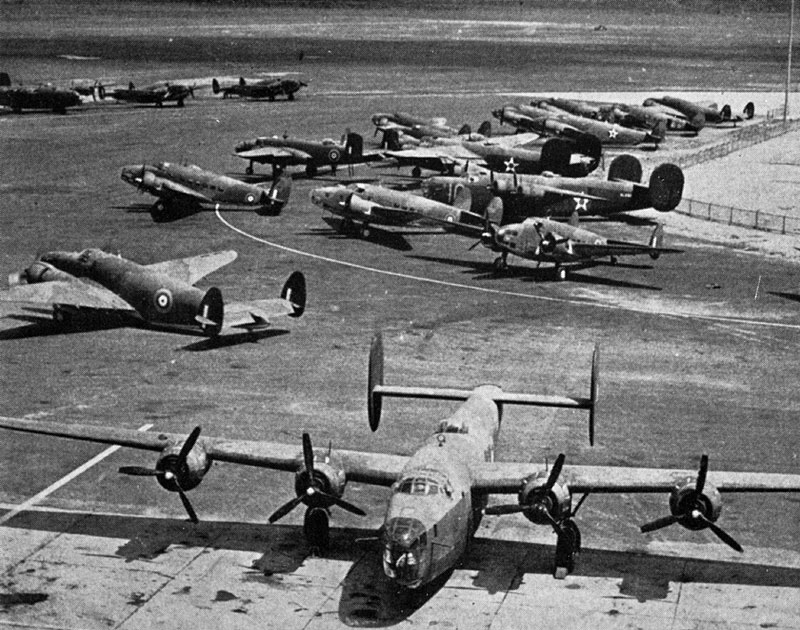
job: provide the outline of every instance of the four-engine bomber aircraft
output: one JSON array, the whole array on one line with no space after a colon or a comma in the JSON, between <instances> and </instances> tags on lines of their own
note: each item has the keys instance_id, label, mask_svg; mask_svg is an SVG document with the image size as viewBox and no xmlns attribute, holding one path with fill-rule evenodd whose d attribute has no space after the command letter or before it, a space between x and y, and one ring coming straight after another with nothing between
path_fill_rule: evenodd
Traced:
<instances>
[{"instance_id":1,"label":"four-engine bomber aircraft","mask_svg":"<svg viewBox=\"0 0 800 630\"><path fill-rule=\"evenodd\" d=\"M647 184L642 183L642 165L633 155L625 154L615 157L609 166L607 180L592 177L580 178L563 177L550 174L534 175L518 175L486 171L472 166L464 177L435 176L423 181L424 195L447 204L466 186L470 189L472 197L471 211L480 215L496 196L503 201L503 220L509 222L534 216L569 218L574 211L582 215L607 215L651 207L662 212L672 211L681 201L684 183L683 173L678 166L668 163L661 164L654 169Z\"/></svg>"},{"instance_id":2,"label":"four-engine bomber aircraft","mask_svg":"<svg viewBox=\"0 0 800 630\"><path fill-rule=\"evenodd\" d=\"M303 87L307 87L306 83L297 79L282 77L248 81L241 76L236 84L230 85L221 85L216 78L212 79L212 90L215 95L221 93L224 100L233 96L250 99L267 99L274 102L277 96L286 96L287 100L293 101L297 92Z\"/></svg>"},{"instance_id":3,"label":"four-engine bomber aircraft","mask_svg":"<svg viewBox=\"0 0 800 630\"><path fill-rule=\"evenodd\" d=\"M566 455L560 453L551 466L533 463L495 461L495 452L505 404L588 409L590 443L594 435L594 417L598 394L598 353L595 349L589 398L506 392L494 385L483 385L471 390L384 385L382 337L374 337L370 353L368 384L368 420L373 432L379 427L384 397L462 401L454 413L438 422L435 433L410 456L326 448L314 450L308 433L302 435L302 448L281 443L201 437L199 425L188 435L138 432L130 429L0 417L0 428L128 447L159 453L154 467L123 466L119 473L154 477L163 488L178 494L191 521L199 520L186 492L198 486L215 461L294 472L294 497L275 511L268 520L275 523L301 504L305 505L304 532L310 544L323 549L328 545L330 509L335 506L361 516L365 511L342 498L348 481L390 487L391 494L380 531L384 572L396 585L417 590L456 567L484 514L520 513L532 523L552 528L556 535L554 577L563 578L574 569L575 557L581 547L581 535L574 517L587 496L596 493L661 493L669 496L669 514L640 526L645 533L677 523L690 530L709 529L724 543L741 553L741 545L716 523L721 513L723 492L800 492L800 475L709 471L709 458L702 454L698 471L608 466L566 465ZM514 503L487 506L490 494L517 495ZM573 494L583 496L573 505Z\"/></svg>"},{"instance_id":4,"label":"four-engine bomber aircraft","mask_svg":"<svg viewBox=\"0 0 800 630\"><path fill-rule=\"evenodd\" d=\"M236 146L234 156L250 161L245 173L253 174L253 163L271 164L273 177L277 177L288 166L305 166L306 174L310 177L314 177L320 167L329 166L334 174L339 165L354 165L383 159L382 153L376 152L363 152L363 137L348 130L345 134L343 143L338 143L332 139L317 141L293 138L286 136L259 137L251 141L243 141Z\"/></svg>"},{"instance_id":5,"label":"four-engine bomber aircraft","mask_svg":"<svg viewBox=\"0 0 800 630\"><path fill-rule=\"evenodd\" d=\"M121 177L124 181L160 199L149 210L153 220L159 222L172 220L198 211L223 209L228 210L243 209L254 210L260 214L277 215L287 202L291 191L291 177L277 177L268 190L258 185L248 183L203 169L195 165L163 162L155 164L128 165L122 168Z\"/></svg>"},{"instance_id":6,"label":"four-engine bomber aircraft","mask_svg":"<svg viewBox=\"0 0 800 630\"><path fill-rule=\"evenodd\" d=\"M21 272L9 275L10 290L1 298L7 301L50 305L54 321L65 324L80 324L82 317L87 318L93 315L105 322L110 321L205 335L215 337L224 329L234 328L259 333L269 327L270 318L286 315L299 318L305 310L306 288L304 275L297 271L291 274L283 287L280 298L224 304L220 289L213 287L204 291L192 285L206 276L236 259L236 251L225 251L147 265L142 265L96 249L87 249L81 252L54 251L42 255L32 264Z\"/></svg>"},{"instance_id":7,"label":"four-engine bomber aircraft","mask_svg":"<svg viewBox=\"0 0 800 630\"><path fill-rule=\"evenodd\" d=\"M185 99L189 96L194 97L194 87L190 86L163 81L137 89L131 81L127 88L120 88L105 92L107 96L119 101L141 104L153 104L161 108L165 102L175 102L178 107L183 107Z\"/></svg>"},{"instance_id":8,"label":"four-engine bomber aircraft","mask_svg":"<svg viewBox=\"0 0 800 630\"><path fill-rule=\"evenodd\" d=\"M68 107L74 107L81 104L81 99L78 93L71 89L59 89L49 84L35 86L12 86L9 74L5 72L0 72L0 108L7 108L16 113L20 113L24 110L50 110L56 113L65 114Z\"/></svg>"}]
</instances>

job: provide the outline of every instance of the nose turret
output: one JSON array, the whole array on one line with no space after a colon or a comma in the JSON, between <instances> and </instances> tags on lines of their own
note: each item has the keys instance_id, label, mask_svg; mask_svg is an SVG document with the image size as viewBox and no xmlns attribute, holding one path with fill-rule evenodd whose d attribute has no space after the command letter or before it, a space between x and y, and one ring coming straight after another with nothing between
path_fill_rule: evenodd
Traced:
<instances>
[{"instance_id":1,"label":"nose turret","mask_svg":"<svg viewBox=\"0 0 800 630\"><path fill-rule=\"evenodd\" d=\"M121 173L121 179L129 184L137 186L141 184L143 180L145 171L146 169L144 164L137 165L127 165L122 168Z\"/></svg>"},{"instance_id":2,"label":"nose turret","mask_svg":"<svg viewBox=\"0 0 800 630\"><path fill-rule=\"evenodd\" d=\"M383 538L384 545L383 566L385 574L408 588L416 588L422 584L428 567L427 550L427 538L426 529L423 523L417 519L406 517L390 518L384 525Z\"/></svg>"}]
</instances>

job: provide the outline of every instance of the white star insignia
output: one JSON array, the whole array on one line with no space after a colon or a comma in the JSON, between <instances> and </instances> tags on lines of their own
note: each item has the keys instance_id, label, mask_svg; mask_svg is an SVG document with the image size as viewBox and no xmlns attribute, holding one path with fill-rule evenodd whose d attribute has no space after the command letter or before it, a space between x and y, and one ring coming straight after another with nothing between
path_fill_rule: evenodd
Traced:
<instances>
[{"instance_id":1,"label":"white star insignia","mask_svg":"<svg viewBox=\"0 0 800 630\"><path fill-rule=\"evenodd\" d=\"M609 136L609 138L615 138L617 137L619 132L615 129L617 128L612 127L608 132Z\"/></svg>"},{"instance_id":2,"label":"white star insignia","mask_svg":"<svg viewBox=\"0 0 800 630\"><path fill-rule=\"evenodd\" d=\"M513 157L511 157L506 161L504 163L506 168L506 172L516 172L516 168L518 165L515 161Z\"/></svg>"},{"instance_id":3,"label":"white star insignia","mask_svg":"<svg viewBox=\"0 0 800 630\"><path fill-rule=\"evenodd\" d=\"M575 204L575 210L581 211L588 211L589 200L585 198L574 198Z\"/></svg>"}]
</instances>

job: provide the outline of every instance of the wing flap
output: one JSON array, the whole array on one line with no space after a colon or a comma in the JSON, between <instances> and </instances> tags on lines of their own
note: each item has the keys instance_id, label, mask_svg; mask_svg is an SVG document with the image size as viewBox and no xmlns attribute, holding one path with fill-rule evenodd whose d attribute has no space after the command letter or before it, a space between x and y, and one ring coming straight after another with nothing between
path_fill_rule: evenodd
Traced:
<instances>
[{"instance_id":1,"label":"wing flap","mask_svg":"<svg viewBox=\"0 0 800 630\"><path fill-rule=\"evenodd\" d=\"M192 285L218 269L234 261L237 257L237 253L232 250L218 252L180 259L166 261L146 266L148 270L166 275L174 279L180 280Z\"/></svg>"},{"instance_id":2,"label":"wing flap","mask_svg":"<svg viewBox=\"0 0 800 630\"><path fill-rule=\"evenodd\" d=\"M2 295L2 301L11 302L20 302L51 305L58 304L81 308L113 310L135 312L134 308L120 297L103 287L78 280L70 281L60 280L40 283L14 286Z\"/></svg>"},{"instance_id":3,"label":"wing flap","mask_svg":"<svg viewBox=\"0 0 800 630\"><path fill-rule=\"evenodd\" d=\"M209 197L199 192L171 180L163 179L160 183L158 190L157 195L161 197L166 197L174 199L188 200L207 203L211 203L214 201Z\"/></svg>"},{"instance_id":4,"label":"wing flap","mask_svg":"<svg viewBox=\"0 0 800 630\"><path fill-rule=\"evenodd\" d=\"M238 157L255 161L272 162L272 161L279 162L294 159L301 161L311 159L312 156L308 153L300 150L277 147L264 146L234 154Z\"/></svg>"}]
</instances>

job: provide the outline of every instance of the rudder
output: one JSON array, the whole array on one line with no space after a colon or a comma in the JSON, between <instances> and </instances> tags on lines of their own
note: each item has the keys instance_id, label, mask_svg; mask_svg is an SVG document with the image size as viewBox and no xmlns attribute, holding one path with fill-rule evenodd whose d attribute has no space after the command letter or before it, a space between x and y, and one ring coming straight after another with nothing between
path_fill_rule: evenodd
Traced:
<instances>
[{"instance_id":1,"label":"rudder","mask_svg":"<svg viewBox=\"0 0 800 630\"><path fill-rule=\"evenodd\" d=\"M684 185L684 175L681 169L676 164L666 163L660 165L653 170L650 179L649 188L652 208L662 212L667 212L673 210L681 202Z\"/></svg>"},{"instance_id":2,"label":"rudder","mask_svg":"<svg viewBox=\"0 0 800 630\"><path fill-rule=\"evenodd\" d=\"M290 302L295 310L289 316L297 318L301 317L305 310L307 294L305 277L302 272L296 271L289 276L282 289L281 294L281 298Z\"/></svg>"},{"instance_id":3,"label":"rudder","mask_svg":"<svg viewBox=\"0 0 800 630\"><path fill-rule=\"evenodd\" d=\"M608 174L608 181L622 180L637 183L641 182L643 172L641 163L636 157L630 154L622 154L613 159L609 167Z\"/></svg>"}]
</instances>

